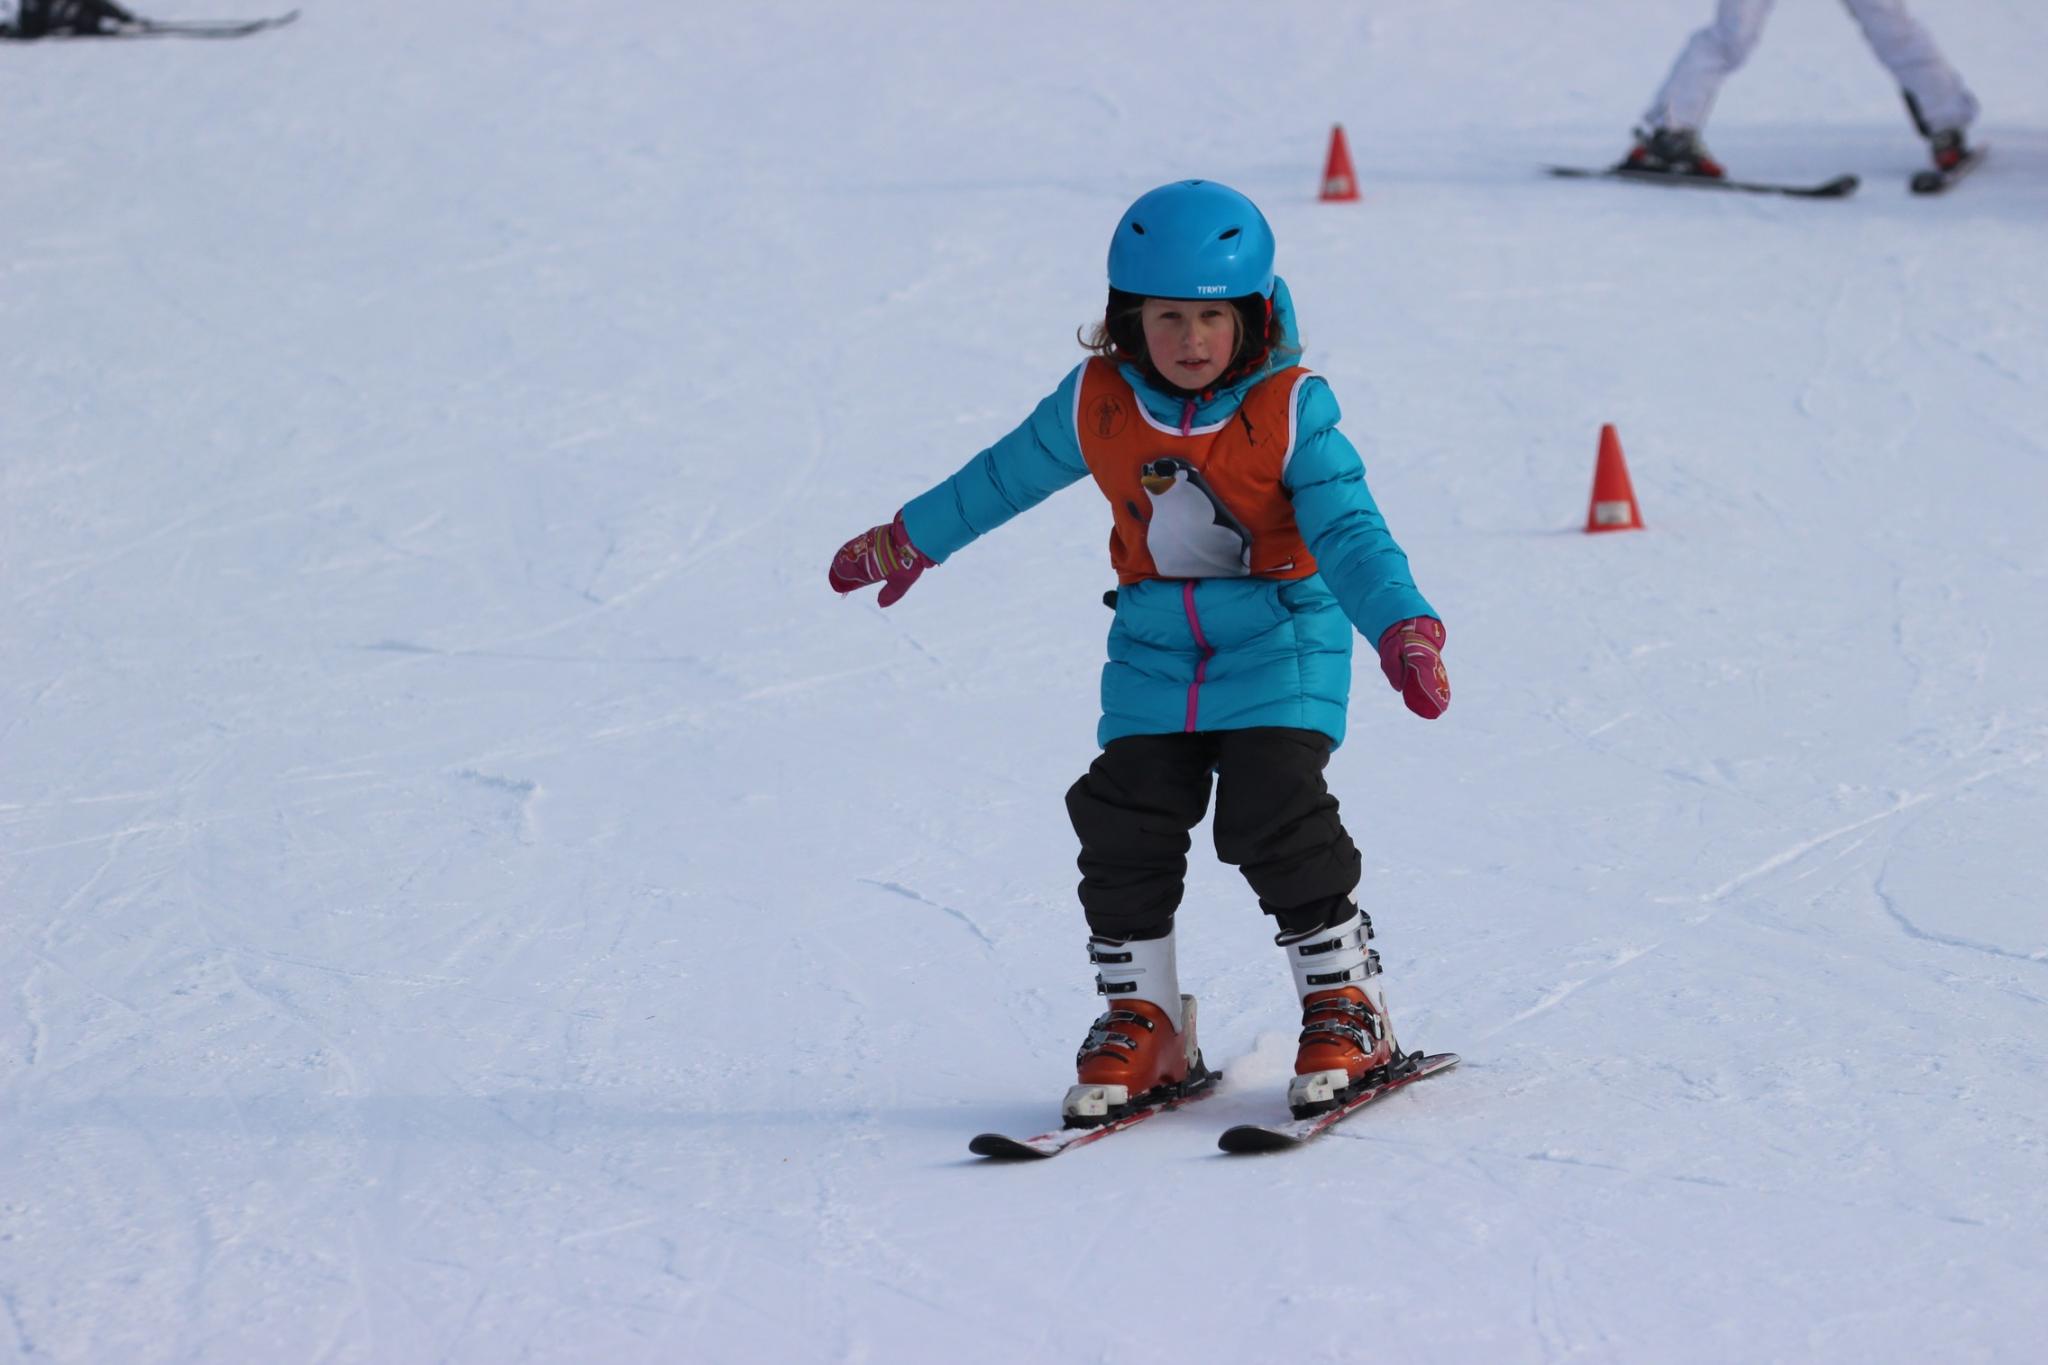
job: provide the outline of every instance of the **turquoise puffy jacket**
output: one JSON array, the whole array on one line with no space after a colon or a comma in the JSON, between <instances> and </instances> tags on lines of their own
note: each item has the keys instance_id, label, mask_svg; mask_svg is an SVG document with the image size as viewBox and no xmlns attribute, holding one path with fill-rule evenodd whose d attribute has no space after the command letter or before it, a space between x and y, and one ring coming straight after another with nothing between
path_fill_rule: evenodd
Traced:
<instances>
[{"instance_id":1,"label":"turquoise puffy jacket","mask_svg":"<svg viewBox=\"0 0 2048 1365\"><path fill-rule=\"evenodd\" d=\"M1101 683L1100 745L1128 735L1278 726L1314 729L1341 743L1345 734L1354 628L1372 642L1400 619L1438 615L1414 586L1406 555L1390 534L1366 484L1362 461L1338 429L1339 405L1320 377L1299 387L1295 449L1284 483L1300 530L1320 571L1292 581L1239 577L1146 580L1119 588ZM902 509L913 545L937 563L1057 491L1090 475L1074 428L1079 366L1017 428ZM1230 419L1250 388L1300 353L1290 297L1284 281L1275 281L1274 308L1287 340L1267 367L1197 405L1192 422L1203 427ZM1124 364L1119 371L1162 424L1181 425L1185 399L1155 389L1135 367Z\"/></svg>"}]
</instances>

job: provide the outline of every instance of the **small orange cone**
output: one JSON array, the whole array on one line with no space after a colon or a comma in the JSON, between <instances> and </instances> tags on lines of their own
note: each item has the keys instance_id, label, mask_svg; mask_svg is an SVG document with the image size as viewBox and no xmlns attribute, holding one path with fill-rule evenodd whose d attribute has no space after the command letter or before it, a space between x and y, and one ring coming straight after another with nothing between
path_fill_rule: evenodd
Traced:
<instances>
[{"instance_id":1,"label":"small orange cone","mask_svg":"<svg viewBox=\"0 0 2048 1365\"><path fill-rule=\"evenodd\" d=\"M1341 124L1333 125L1320 196L1322 202L1349 202L1359 200L1360 196L1350 154Z\"/></svg>"},{"instance_id":2,"label":"small orange cone","mask_svg":"<svg viewBox=\"0 0 2048 1365\"><path fill-rule=\"evenodd\" d=\"M1601 428L1596 468L1586 529L1589 533L1645 528L1615 428L1611 423Z\"/></svg>"}]
</instances>

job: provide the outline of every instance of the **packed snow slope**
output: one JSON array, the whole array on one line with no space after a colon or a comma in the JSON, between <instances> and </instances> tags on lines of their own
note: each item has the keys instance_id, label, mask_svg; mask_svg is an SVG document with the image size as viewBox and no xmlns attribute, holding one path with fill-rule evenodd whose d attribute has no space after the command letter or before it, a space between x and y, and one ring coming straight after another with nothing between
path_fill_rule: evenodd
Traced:
<instances>
[{"instance_id":1,"label":"packed snow slope","mask_svg":"<svg viewBox=\"0 0 2048 1365\"><path fill-rule=\"evenodd\" d=\"M1545 180L1540 162L1609 160L1707 0L1407 0L1310 6L352 0L248 42L57 43L0 48L6 115L0 326L0 1359L36 1361L1341 1362L2019 1361L2038 1358L2048 1257L2048 952L2042 831L2048 827L2048 277L2048 16L2034 0L1922 7L1985 105L1986 167L1946 200L1904 193L1924 151L1839 6L1787 3L1708 130L1717 155L1753 177L1865 176L1855 199L1818 204ZM1225 1086L1209 1103L1042 1166L989 1168L965 1156L971 1134L1048 1127L1094 1011L1062 792L1092 758L1109 509L1080 486L961 553L889 611L826 590L829 553L1009 429L1076 361L1115 217L1143 189L1194 174L1238 185L1267 208L1310 346L1448 635L1454 709L1425 725L1364 666L1331 778L1360 844L1401 1036L1466 1060L1289 1157L1220 1157L1220 1127L1279 1114L1298 1014L1268 923L1200 833L1182 920L1182 969ZM1650 529L1580 534L1600 423L1617 424ZM1314 202L1329 125L1349 130L1365 201ZM165 17L246 9L160 0Z\"/></svg>"}]
</instances>

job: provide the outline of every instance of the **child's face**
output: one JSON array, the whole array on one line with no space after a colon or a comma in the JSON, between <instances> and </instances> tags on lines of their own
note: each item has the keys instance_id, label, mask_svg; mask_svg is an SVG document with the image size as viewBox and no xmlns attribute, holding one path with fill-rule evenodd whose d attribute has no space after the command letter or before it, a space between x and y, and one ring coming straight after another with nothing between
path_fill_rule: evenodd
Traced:
<instances>
[{"instance_id":1,"label":"child's face","mask_svg":"<svg viewBox=\"0 0 2048 1365\"><path fill-rule=\"evenodd\" d=\"M1204 389L1227 370L1237 345L1238 319L1236 309L1225 301L1146 298L1140 307L1145 344L1153 366L1165 377L1182 388L1193 391Z\"/></svg>"}]
</instances>

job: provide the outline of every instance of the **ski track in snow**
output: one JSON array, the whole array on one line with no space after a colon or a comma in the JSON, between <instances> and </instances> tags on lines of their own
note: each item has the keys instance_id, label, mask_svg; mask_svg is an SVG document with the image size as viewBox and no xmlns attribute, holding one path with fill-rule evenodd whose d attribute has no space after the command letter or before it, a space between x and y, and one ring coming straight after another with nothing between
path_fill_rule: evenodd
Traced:
<instances>
[{"instance_id":1,"label":"ski track in snow","mask_svg":"<svg viewBox=\"0 0 2048 1365\"><path fill-rule=\"evenodd\" d=\"M985 948L993 950L996 944L973 918L957 908L932 900L913 889L892 881L881 881L860 877L860 881L937 910L964 925Z\"/></svg>"},{"instance_id":2,"label":"ski track in snow","mask_svg":"<svg viewBox=\"0 0 2048 1365\"><path fill-rule=\"evenodd\" d=\"M1607 968L1593 975L1564 982L1550 991L1534 1005L1479 1036L1478 1041L1484 1041L1556 1007L1585 987L1604 979L1641 957L1656 951L1662 944L1652 944L1644 948L1625 950L1619 954Z\"/></svg>"},{"instance_id":3,"label":"ski track in snow","mask_svg":"<svg viewBox=\"0 0 2048 1365\"><path fill-rule=\"evenodd\" d=\"M1920 927L1900 910L1895 898L1886 892L1882 875L1873 883L1872 890L1886 914L1908 938L1983 955L1993 958L2048 965L2048 948L2027 952L2016 951L1954 935L1931 932Z\"/></svg>"},{"instance_id":4,"label":"ski track in snow","mask_svg":"<svg viewBox=\"0 0 2048 1365\"><path fill-rule=\"evenodd\" d=\"M2037 752L2022 755L2012 762L1957 780L1944 790L1896 795L1889 807L1794 844L1696 897L1656 897L1654 903L1708 907L1684 922L1689 929L1704 924L1720 908L1758 882L1849 836L1889 821L1928 802L1949 799L1975 785L2033 765L2042 756ZM1584 988L1605 980L1635 961L1664 947L1662 942L1620 951L1608 966L1591 975L1562 982L1547 992L1537 1003L1478 1036L1483 1042L1558 1006ZM1881 874L1872 888L1888 917L1910 938L2000 958L2026 962L2048 962L2048 949L2020 952L1949 935L1927 932L1913 923L1885 893Z\"/></svg>"}]
</instances>

